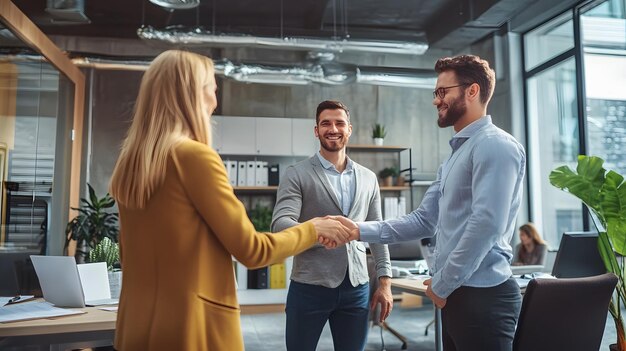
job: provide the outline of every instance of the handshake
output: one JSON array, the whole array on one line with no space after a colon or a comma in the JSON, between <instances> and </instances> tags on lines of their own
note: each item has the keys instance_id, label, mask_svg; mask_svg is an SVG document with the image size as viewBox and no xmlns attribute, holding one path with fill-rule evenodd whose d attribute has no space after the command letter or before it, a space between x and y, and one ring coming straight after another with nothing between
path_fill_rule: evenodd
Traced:
<instances>
[{"instance_id":1,"label":"handshake","mask_svg":"<svg viewBox=\"0 0 626 351\"><path fill-rule=\"evenodd\" d=\"M323 245L328 249L335 248L345 244L350 241L360 239L360 234L359 227L349 218L341 216L327 216L314 218L311 221L315 228L318 236L318 242Z\"/></svg>"}]
</instances>

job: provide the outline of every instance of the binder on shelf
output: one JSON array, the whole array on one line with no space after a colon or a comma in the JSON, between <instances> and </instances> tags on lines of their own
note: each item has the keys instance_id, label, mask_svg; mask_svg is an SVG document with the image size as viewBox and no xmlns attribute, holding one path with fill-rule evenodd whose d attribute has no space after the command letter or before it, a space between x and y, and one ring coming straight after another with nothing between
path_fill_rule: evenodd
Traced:
<instances>
[{"instance_id":1,"label":"binder on shelf","mask_svg":"<svg viewBox=\"0 0 626 351\"><path fill-rule=\"evenodd\" d=\"M238 185L237 181L238 169L237 165L238 167L237 161L229 160L225 160L224 163L226 169L230 184L233 186L237 186Z\"/></svg>"},{"instance_id":2,"label":"binder on shelf","mask_svg":"<svg viewBox=\"0 0 626 351\"><path fill-rule=\"evenodd\" d=\"M237 181L237 185L240 186L246 186L247 172L247 165L246 161L239 161L238 164Z\"/></svg>"},{"instance_id":3,"label":"binder on shelf","mask_svg":"<svg viewBox=\"0 0 626 351\"><path fill-rule=\"evenodd\" d=\"M273 164L268 167L268 185L271 186L278 186L279 184L279 164Z\"/></svg>"},{"instance_id":4,"label":"binder on shelf","mask_svg":"<svg viewBox=\"0 0 626 351\"><path fill-rule=\"evenodd\" d=\"M406 197L403 196L398 198L398 202L397 217L403 216L407 214L406 207Z\"/></svg>"},{"instance_id":5,"label":"binder on shelf","mask_svg":"<svg viewBox=\"0 0 626 351\"><path fill-rule=\"evenodd\" d=\"M269 266L269 289L282 289L286 288L286 277L285 272L286 268L285 263L279 263Z\"/></svg>"},{"instance_id":6,"label":"binder on shelf","mask_svg":"<svg viewBox=\"0 0 626 351\"><path fill-rule=\"evenodd\" d=\"M293 256L289 256L285 261L285 271L286 283L286 287L288 288L290 283L291 279L290 279L293 266Z\"/></svg>"},{"instance_id":7,"label":"binder on shelf","mask_svg":"<svg viewBox=\"0 0 626 351\"><path fill-rule=\"evenodd\" d=\"M385 196L383 205L384 207L384 220L393 219L398 217L398 203L399 201L397 197L386 197Z\"/></svg>"},{"instance_id":8,"label":"binder on shelf","mask_svg":"<svg viewBox=\"0 0 626 351\"><path fill-rule=\"evenodd\" d=\"M256 182L256 186L262 187L264 186L268 186L268 162L264 161L256 161L256 174L255 178Z\"/></svg>"},{"instance_id":9,"label":"binder on shelf","mask_svg":"<svg viewBox=\"0 0 626 351\"><path fill-rule=\"evenodd\" d=\"M246 177L245 186L255 186L256 184L256 161L248 161L246 162L247 166Z\"/></svg>"},{"instance_id":10,"label":"binder on shelf","mask_svg":"<svg viewBox=\"0 0 626 351\"><path fill-rule=\"evenodd\" d=\"M248 289L268 289L268 267L262 267L264 268L254 269L248 270Z\"/></svg>"}]
</instances>

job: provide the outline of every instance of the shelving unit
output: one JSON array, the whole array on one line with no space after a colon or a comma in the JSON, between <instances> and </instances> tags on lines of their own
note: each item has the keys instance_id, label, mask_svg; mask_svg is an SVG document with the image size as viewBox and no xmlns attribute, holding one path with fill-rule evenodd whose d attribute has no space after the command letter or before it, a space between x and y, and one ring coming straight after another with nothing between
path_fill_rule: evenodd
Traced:
<instances>
[{"instance_id":1,"label":"shelving unit","mask_svg":"<svg viewBox=\"0 0 626 351\"><path fill-rule=\"evenodd\" d=\"M410 192L408 201L411 207L413 206L413 198L411 182L413 175L411 160L411 148L400 146L351 145L347 145L347 154L364 153L376 154L380 153L389 155L382 158L391 161L397 154L397 160L393 161L408 181L405 185L381 186L380 191L391 196L395 193ZM274 310L283 310L286 297L286 289L248 289L246 290L238 290L238 294L242 308L251 313ZM308 152L300 154L295 152L289 155L266 154L257 146L248 153L230 150L223 145L225 149L221 150L222 157L238 160L242 160L247 157L257 158L281 164L281 170L287 165L310 156L314 152ZM234 186L234 193L243 198L259 196L275 196L279 186ZM408 151L408 165L405 156ZM221 138L223 143L225 138Z\"/></svg>"},{"instance_id":2,"label":"shelving unit","mask_svg":"<svg viewBox=\"0 0 626 351\"><path fill-rule=\"evenodd\" d=\"M413 193L410 184L414 183L413 180L412 153L411 147L387 145L380 146L363 144L355 144L351 145L347 145L346 149L348 154L355 153L393 153L397 154L397 165L401 174L407 172L408 176L407 185L403 186L380 186L380 192L398 192L409 191L409 205L412 210L413 206ZM408 152L408 167L406 168L402 167L402 152Z\"/></svg>"},{"instance_id":3,"label":"shelving unit","mask_svg":"<svg viewBox=\"0 0 626 351\"><path fill-rule=\"evenodd\" d=\"M259 187L255 186L235 186L233 188L236 193L247 194L271 194L277 191L278 187L279 186L263 186Z\"/></svg>"}]
</instances>

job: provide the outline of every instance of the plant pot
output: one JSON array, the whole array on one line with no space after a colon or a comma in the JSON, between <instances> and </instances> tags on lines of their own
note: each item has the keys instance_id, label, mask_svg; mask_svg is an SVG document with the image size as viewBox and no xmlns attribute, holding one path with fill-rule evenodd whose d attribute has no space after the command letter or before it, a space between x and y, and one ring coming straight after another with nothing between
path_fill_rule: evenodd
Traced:
<instances>
[{"instance_id":1,"label":"plant pot","mask_svg":"<svg viewBox=\"0 0 626 351\"><path fill-rule=\"evenodd\" d=\"M374 145L378 146L382 146L383 144L384 139L382 138L373 138Z\"/></svg>"},{"instance_id":2,"label":"plant pot","mask_svg":"<svg viewBox=\"0 0 626 351\"><path fill-rule=\"evenodd\" d=\"M109 271L108 274L110 289L111 294L111 298L118 299L119 299L121 290L122 280L122 271L120 270L118 271Z\"/></svg>"},{"instance_id":3,"label":"plant pot","mask_svg":"<svg viewBox=\"0 0 626 351\"><path fill-rule=\"evenodd\" d=\"M381 181L380 185L384 187L389 187L393 186L393 177L391 176L387 176L389 177L381 178Z\"/></svg>"},{"instance_id":4,"label":"plant pot","mask_svg":"<svg viewBox=\"0 0 626 351\"><path fill-rule=\"evenodd\" d=\"M405 180L404 176L400 175L396 178L396 186L404 186L405 184Z\"/></svg>"}]
</instances>

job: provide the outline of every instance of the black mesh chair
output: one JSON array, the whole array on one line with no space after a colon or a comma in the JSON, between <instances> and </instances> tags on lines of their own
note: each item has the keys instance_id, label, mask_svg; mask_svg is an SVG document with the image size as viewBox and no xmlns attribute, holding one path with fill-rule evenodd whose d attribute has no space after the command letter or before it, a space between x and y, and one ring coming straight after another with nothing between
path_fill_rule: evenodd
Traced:
<instances>
[{"instance_id":1,"label":"black mesh chair","mask_svg":"<svg viewBox=\"0 0 626 351\"><path fill-rule=\"evenodd\" d=\"M617 282L617 277L611 273L601 275L581 278L559 279L535 279L530 281L525 291L518 323L513 343L513 351L531 351L557 350L580 351L599 350L607 318L609 302Z\"/></svg>"}]
</instances>

